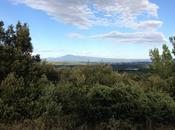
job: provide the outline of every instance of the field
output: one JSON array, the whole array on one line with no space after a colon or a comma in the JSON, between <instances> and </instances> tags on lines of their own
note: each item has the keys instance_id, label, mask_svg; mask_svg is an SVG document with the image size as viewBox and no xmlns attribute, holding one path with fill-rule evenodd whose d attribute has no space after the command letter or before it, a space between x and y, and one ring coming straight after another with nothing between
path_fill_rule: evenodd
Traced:
<instances>
[{"instance_id":1,"label":"field","mask_svg":"<svg viewBox=\"0 0 175 130\"><path fill-rule=\"evenodd\" d=\"M129 62L121 63L123 62L119 63L107 63L91 62L48 62L53 65L57 68L68 67L82 66L91 65L97 65L101 64L110 65L114 71L121 72L135 73L139 73L143 72L144 73L148 72L149 68L149 64L150 66L151 62Z\"/></svg>"}]
</instances>

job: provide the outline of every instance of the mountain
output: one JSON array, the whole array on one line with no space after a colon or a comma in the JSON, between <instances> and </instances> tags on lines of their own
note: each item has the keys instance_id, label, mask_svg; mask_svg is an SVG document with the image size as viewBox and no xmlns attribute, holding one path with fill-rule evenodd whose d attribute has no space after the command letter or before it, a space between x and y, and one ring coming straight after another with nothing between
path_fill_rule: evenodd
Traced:
<instances>
[{"instance_id":1,"label":"mountain","mask_svg":"<svg viewBox=\"0 0 175 130\"><path fill-rule=\"evenodd\" d=\"M124 63L131 62L148 62L151 60L147 59L119 59L111 58L95 57L81 56L73 55L64 55L66 56L58 57L50 57L46 58L47 61L52 62L96 62L111 63L121 63L126 62Z\"/></svg>"}]
</instances>

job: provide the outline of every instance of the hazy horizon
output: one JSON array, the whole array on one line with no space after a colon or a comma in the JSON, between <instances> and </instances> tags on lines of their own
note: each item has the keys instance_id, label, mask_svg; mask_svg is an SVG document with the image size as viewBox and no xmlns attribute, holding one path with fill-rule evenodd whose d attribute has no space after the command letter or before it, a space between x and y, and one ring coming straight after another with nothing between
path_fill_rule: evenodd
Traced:
<instances>
[{"instance_id":1,"label":"hazy horizon","mask_svg":"<svg viewBox=\"0 0 175 130\"><path fill-rule=\"evenodd\" d=\"M150 58L115 58L107 57L93 56L88 56L84 55L86 56L82 55L75 55L71 54L67 54L65 55L57 56L53 57L55 56L51 57L46 57L41 59L55 58L59 58L71 56L80 57L85 57L94 58L98 58L111 59L124 59L129 60L127 59L135 60L139 59L138 60L140 59L145 60L150 60Z\"/></svg>"}]
</instances>

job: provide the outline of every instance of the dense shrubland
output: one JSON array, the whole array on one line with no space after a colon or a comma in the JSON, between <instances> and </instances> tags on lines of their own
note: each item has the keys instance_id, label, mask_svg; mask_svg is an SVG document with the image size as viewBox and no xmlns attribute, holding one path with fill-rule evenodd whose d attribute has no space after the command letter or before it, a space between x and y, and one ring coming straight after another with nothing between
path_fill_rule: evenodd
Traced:
<instances>
[{"instance_id":1,"label":"dense shrubland","mask_svg":"<svg viewBox=\"0 0 175 130\"><path fill-rule=\"evenodd\" d=\"M41 61L39 55L32 56L31 54L33 49L28 25L18 22L16 26L10 25L6 30L4 27L4 23L0 21L0 129L26 129L47 130L51 129L66 130L113 130L122 129L126 130L135 129L144 129L169 128L174 126L175 118L175 65L170 51L166 45L163 45L163 53L159 54L159 49L150 50L150 54L152 62L149 73L143 74L135 74L119 73L112 70L111 66L103 64L69 67L57 68L45 62ZM174 39L172 37L170 42L174 43Z\"/></svg>"}]
</instances>

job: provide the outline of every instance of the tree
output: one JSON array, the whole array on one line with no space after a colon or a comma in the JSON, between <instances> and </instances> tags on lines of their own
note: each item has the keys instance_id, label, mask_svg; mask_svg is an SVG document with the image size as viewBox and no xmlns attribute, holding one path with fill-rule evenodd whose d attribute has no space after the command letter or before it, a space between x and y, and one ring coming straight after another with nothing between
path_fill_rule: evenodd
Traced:
<instances>
[{"instance_id":1,"label":"tree","mask_svg":"<svg viewBox=\"0 0 175 130\"><path fill-rule=\"evenodd\" d=\"M28 25L25 23L22 25L19 21L16 26L16 45L17 49L19 49L24 53L31 53L33 51L33 47L32 46L30 34Z\"/></svg>"},{"instance_id":2,"label":"tree","mask_svg":"<svg viewBox=\"0 0 175 130\"><path fill-rule=\"evenodd\" d=\"M172 73L172 68L174 63L173 58L169 49L168 50L168 46L164 44L163 47L162 59L164 75L170 76Z\"/></svg>"},{"instance_id":3,"label":"tree","mask_svg":"<svg viewBox=\"0 0 175 130\"><path fill-rule=\"evenodd\" d=\"M13 25L9 25L11 26L8 26L7 30L5 30L5 39L4 43L6 46L15 47L15 43L16 45L15 40L16 40L15 31Z\"/></svg>"},{"instance_id":4,"label":"tree","mask_svg":"<svg viewBox=\"0 0 175 130\"><path fill-rule=\"evenodd\" d=\"M23 113L20 112L22 103L20 99L21 99L24 94L23 92L24 88L24 82L23 78L18 78L14 73L10 73L2 82L0 86L0 98L4 105L0 115L0 120L3 120L5 122L11 122L9 121L20 119L22 117L22 113L23 115L25 114L23 110Z\"/></svg>"},{"instance_id":5,"label":"tree","mask_svg":"<svg viewBox=\"0 0 175 130\"><path fill-rule=\"evenodd\" d=\"M174 63L173 58L169 49L168 50L168 46L165 44L164 43L162 47L163 49L162 55L160 55L159 51L156 47L154 50L150 50L150 55L152 62L151 66L150 66L152 70L153 70L157 73L164 77L167 77L171 75L172 73L173 65Z\"/></svg>"},{"instance_id":6,"label":"tree","mask_svg":"<svg viewBox=\"0 0 175 130\"><path fill-rule=\"evenodd\" d=\"M4 25L3 21L0 21L0 47L2 45L5 37L5 31L3 27Z\"/></svg>"},{"instance_id":7,"label":"tree","mask_svg":"<svg viewBox=\"0 0 175 130\"><path fill-rule=\"evenodd\" d=\"M17 75L24 76L24 75L27 76L27 72L28 74L31 67L32 69L33 63L38 63L42 60L40 60L40 55L32 56L31 52L32 54L33 49L31 41L30 32L28 25L26 23L22 24L19 21L15 27L15 29L13 25L8 26L6 30L4 27L4 24L1 20L0 23L0 66L0 71L1 75L0 76L0 80L5 78L10 72L16 72Z\"/></svg>"},{"instance_id":8,"label":"tree","mask_svg":"<svg viewBox=\"0 0 175 130\"><path fill-rule=\"evenodd\" d=\"M13 25L8 26L6 30L4 27L4 25L3 21L0 21L0 41L1 45L6 46L10 46L14 48L15 49L19 50L23 53L28 54L26 53L30 53L34 50L33 49L31 41L29 26L26 23L22 24L19 22L16 24L15 30Z\"/></svg>"},{"instance_id":9,"label":"tree","mask_svg":"<svg viewBox=\"0 0 175 130\"><path fill-rule=\"evenodd\" d=\"M173 36L169 38L170 42L172 43L173 47L172 53L175 55L175 36Z\"/></svg>"},{"instance_id":10,"label":"tree","mask_svg":"<svg viewBox=\"0 0 175 130\"><path fill-rule=\"evenodd\" d=\"M160 54L158 49L156 48L152 50L150 50L150 57L152 61L152 63L150 67L152 67L150 68L156 71L156 72L160 72L162 69L162 62Z\"/></svg>"}]
</instances>

